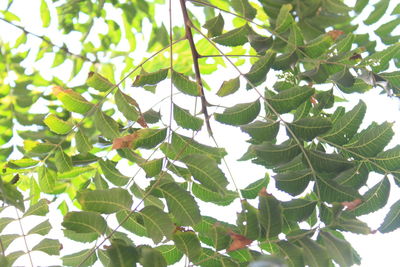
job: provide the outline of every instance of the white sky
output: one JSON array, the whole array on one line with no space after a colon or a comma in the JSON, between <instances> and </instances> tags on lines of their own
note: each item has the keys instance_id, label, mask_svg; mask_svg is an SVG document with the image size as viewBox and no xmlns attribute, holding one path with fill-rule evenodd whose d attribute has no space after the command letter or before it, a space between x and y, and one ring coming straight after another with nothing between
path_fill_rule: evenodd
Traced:
<instances>
[{"instance_id":1,"label":"white sky","mask_svg":"<svg viewBox=\"0 0 400 267\"><path fill-rule=\"evenodd\" d=\"M384 235L378 233L366 236L346 233L346 237L362 257L362 267L368 267L384 266L391 267L399 266L400 258L397 245L400 238L400 230ZM265 171L263 167L245 162L235 162L247 149L248 143L237 143L233 140L246 140L248 135L242 134L238 128L227 126L222 126L213 121L212 126L219 146L227 148L229 153L226 159L230 168L239 187L243 188L252 182L264 176ZM368 106L364 127L371 121L381 122L386 121L395 122L395 130L396 134L390 146L399 143L400 126L398 122L399 110L399 103L398 99L389 98L385 95L379 95L377 90L373 90L363 95L341 95L350 101L346 104L347 108L352 108L361 96ZM41 29L39 10L40 1L19 0L12 10L23 19L22 23L26 28L35 33L48 35L57 43L64 42L71 43L77 40L70 39L62 39L55 29L45 30ZM361 218L373 229L378 228L391 205L400 197L400 191L392 182L392 191L386 208ZM235 212L240 210L238 204L228 211L226 207L220 207L209 203L206 208L202 206L203 214L212 216L227 221L236 221L236 216ZM40 252L33 252L32 257L36 266L41 265L61 264L58 257L50 257ZM62 256L84 249L79 244L62 238L63 247ZM0 39L12 39L20 33L0 22ZM136 91L135 95L136 99L141 99L140 104L149 107L154 103L151 93ZM61 214L56 210L59 203L59 201L50 205L55 211L50 214L50 222L54 225L60 225L62 218ZM242 102L248 102L256 99L257 95L253 92L239 96ZM25 232L30 229L32 225L36 225L31 217L22 221ZM226 98L222 102L224 106L228 106L236 102L238 96L234 95ZM19 250L25 248L22 242L14 242L7 251ZM2 233L21 233L18 227L7 227ZM211 103L219 104L221 100L210 93L206 93ZM28 257L22 257L14 264L29 266ZM218 75L214 82L209 82L212 88L218 88L222 82ZM82 70L80 77L76 80L76 84L83 84L87 74ZM40 239L35 237L27 240L31 249ZM238 75L237 73L229 71L224 73L224 80ZM369 178L370 187L380 180L381 176ZM53 229L50 233L53 238L60 237L63 233ZM207 134L203 133L198 137L205 143L210 143ZM63 75L62 68L51 72L67 79L67 75ZM176 101L184 106L186 99L177 97ZM359 30L366 32L372 32L371 28L363 27ZM180 17L180 8L172 10L178 14L173 18ZM71 51L79 52L79 47L70 46ZM46 65L45 60L35 66L41 68ZM144 47L139 47L137 54L143 53ZM371 11L373 7L366 7L365 14ZM277 194L281 200L287 197L283 194ZM168 15L165 10L163 20L167 21ZM391 7L400 1L391 1ZM147 43L137 39L138 47L141 43ZM150 98L148 103L142 100ZM164 87L169 89L167 82ZM14 216L15 210L9 215ZM170 105L166 103L162 108ZM38 222L43 220L39 218ZM273 75L272 71L269 75Z\"/></svg>"}]
</instances>

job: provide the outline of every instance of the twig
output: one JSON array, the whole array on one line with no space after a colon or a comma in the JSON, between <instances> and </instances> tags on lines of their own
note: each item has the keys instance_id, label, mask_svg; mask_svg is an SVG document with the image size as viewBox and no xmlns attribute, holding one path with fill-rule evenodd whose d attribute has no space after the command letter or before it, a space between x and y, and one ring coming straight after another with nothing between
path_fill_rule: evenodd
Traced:
<instances>
[{"instance_id":1,"label":"twig","mask_svg":"<svg viewBox=\"0 0 400 267\"><path fill-rule=\"evenodd\" d=\"M88 62L95 63L99 63L98 59L94 60L93 60L85 56L71 52L64 44L61 46L54 44L48 37L40 35L37 34L29 31L25 28L22 26L14 24L14 23L3 18L0 18L0 20L5 22L10 25L21 30L22 31L26 34L33 36L42 40L48 44L53 47L55 47L63 51L67 54L73 57L81 59Z\"/></svg>"},{"instance_id":2,"label":"twig","mask_svg":"<svg viewBox=\"0 0 400 267\"><path fill-rule=\"evenodd\" d=\"M19 213L16 207L15 208L15 212L16 210L17 217L19 224L21 232L25 245L30 262L32 267L34 267L33 261L31 256L29 248L27 243L26 236L24 232L23 227L21 221L21 217L20 219Z\"/></svg>"},{"instance_id":3,"label":"twig","mask_svg":"<svg viewBox=\"0 0 400 267\"><path fill-rule=\"evenodd\" d=\"M207 102L204 94L204 90L201 78L200 70L198 61L201 57L197 51L193 38L192 29L193 25L188 15L188 12L186 6L185 0L180 0L180 3L182 11L185 27L186 37L189 43L193 60L196 81L199 87L200 98L201 98L202 109L205 119L207 130L210 136L213 136L210 124L209 117L207 109Z\"/></svg>"}]
</instances>

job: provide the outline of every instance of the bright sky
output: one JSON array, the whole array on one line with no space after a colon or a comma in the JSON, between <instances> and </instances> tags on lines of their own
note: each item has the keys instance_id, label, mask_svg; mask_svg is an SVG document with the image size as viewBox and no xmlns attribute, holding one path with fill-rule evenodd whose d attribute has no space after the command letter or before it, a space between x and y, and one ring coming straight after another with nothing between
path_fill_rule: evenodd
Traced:
<instances>
[{"instance_id":1,"label":"bright sky","mask_svg":"<svg viewBox=\"0 0 400 267\"><path fill-rule=\"evenodd\" d=\"M366 236L347 233L345 235L361 256L363 267L374 267L378 266L393 267L399 266L400 258L398 250L398 240L400 240L400 230L384 235L378 233ZM227 159L228 164L240 189L252 182L264 176L265 170L262 166L253 165L248 162L235 162L247 150L248 144L235 142L232 146L232 140L244 140L249 138L237 128L226 126L221 127L218 123L213 122L215 136L219 146L227 148L230 153ZM363 95L341 95L347 99L346 108L352 108L361 96L368 105L367 115L364 126L371 121L381 122L385 121L396 122L394 127L396 134L390 146L399 143L400 126L398 121L399 113L399 100L378 94L377 90L373 90ZM54 29L43 31L41 27L39 12L40 1L29 1L19 0L12 10L23 19L22 23L26 28L35 33L48 35L57 43L73 43L72 39L62 40ZM391 205L400 197L400 189L392 187L391 194L386 208L361 218L373 229L378 228ZM220 207L211 204L206 209L202 207L205 214L228 221L236 220L235 212L240 210L236 205L228 213L226 207ZM32 252L34 265L41 265L62 264L57 257L50 257L40 252ZM13 39L21 33L12 28L0 22L0 39ZM60 252L64 255L84 249L76 247L76 243L63 239L64 249ZM60 226L62 219L60 212L56 211L50 214L50 222ZM153 96L146 92L137 92L136 98L142 100ZM28 266L29 262L27 257L22 257L14 264ZM21 242L15 242L9 247L8 251L22 248L22 239ZM380 176L372 176L369 180L369 188L379 181ZM82 84L87 75L83 70L75 83ZM23 221L24 230L29 229L34 223L30 219ZM243 102L254 100L256 96L249 94L242 96ZM20 233L19 228L6 228L3 233ZM66 78L62 69L58 69L49 73ZM209 102L214 103L219 103L220 99L209 94ZM215 84L210 82L211 87L219 88L221 81L217 77ZM205 134L198 137L206 143L210 141ZM50 67L44 62L37 64L36 68ZM63 233L52 230L53 237L59 237ZM30 247L37 243L39 239L29 240ZM371 28L361 27L360 30L366 32L372 32ZM237 75L236 73L226 72L226 78ZM368 6L364 12L368 14L373 8ZM56 210L59 200L50 206ZM283 194L276 194L281 199L288 198ZM151 106L154 101L139 104ZM237 100L233 97L227 100L233 103ZM140 46L138 54L143 52L144 48ZM71 50L77 49L79 53L79 47L70 47ZM167 10L163 19L167 20ZM392 6L399 1L392 1ZM42 261L45 256L46 262ZM224 101L224 105L229 105ZM173 11L179 13L179 10ZM36 41L33 37L32 41Z\"/></svg>"}]
</instances>

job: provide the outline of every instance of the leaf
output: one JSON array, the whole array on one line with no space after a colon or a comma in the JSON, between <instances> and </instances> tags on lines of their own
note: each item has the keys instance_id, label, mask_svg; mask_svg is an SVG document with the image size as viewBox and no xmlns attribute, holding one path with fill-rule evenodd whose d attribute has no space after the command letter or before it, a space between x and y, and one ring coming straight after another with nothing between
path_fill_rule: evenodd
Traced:
<instances>
[{"instance_id":1,"label":"leaf","mask_svg":"<svg viewBox=\"0 0 400 267\"><path fill-rule=\"evenodd\" d=\"M282 114L287 113L296 108L314 94L315 91L313 87L303 86L301 87L294 87L283 91L271 97L267 97L266 100L272 107L275 111Z\"/></svg>"},{"instance_id":2,"label":"leaf","mask_svg":"<svg viewBox=\"0 0 400 267\"><path fill-rule=\"evenodd\" d=\"M249 84L247 88L252 88L255 86L259 85L265 81L267 77L267 74L271 67L274 61L276 56L276 52L267 51L265 55L259 58L259 60L254 63L251 68L249 72L244 75L244 76Z\"/></svg>"},{"instance_id":3,"label":"leaf","mask_svg":"<svg viewBox=\"0 0 400 267\"><path fill-rule=\"evenodd\" d=\"M256 198L261 189L264 187L266 188L268 186L269 180L270 179L268 173L266 173L264 178L258 180L250 184L245 188L240 190L242 195L245 199L252 199Z\"/></svg>"},{"instance_id":4,"label":"leaf","mask_svg":"<svg viewBox=\"0 0 400 267\"><path fill-rule=\"evenodd\" d=\"M248 134L254 139L260 141L269 141L275 138L279 130L279 123L278 121L274 122L268 122L256 121L254 122L249 124L243 125L240 127L242 131L247 133Z\"/></svg>"},{"instance_id":5,"label":"leaf","mask_svg":"<svg viewBox=\"0 0 400 267\"><path fill-rule=\"evenodd\" d=\"M75 137L76 147L79 152L84 154L89 152L92 148L93 147L91 143L86 135L82 129L83 128L79 128L77 132L75 133Z\"/></svg>"},{"instance_id":6,"label":"leaf","mask_svg":"<svg viewBox=\"0 0 400 267\"><path fill-rule=\"evenodd\" d=\"M189 111L182 108L181 108L175 104L173 106L173 113L174 119L178 125L185 129L190 129L195 131L199 131L202 127L203 123L203 120L192 115L191 115Z\"/></svg>"},{"instance_id":7,"label":"leaf","mask_svg":"<svg viewBox=\"0 0 400 267\"><path fill-rule=\"evenodd\" d=\"M286 31L294 21L293 17L291 16L290 12L293 8L294 7L290 4L285 4L281 6L278 16L276 20L275 32L280 33L282 33Z\"/></svg>"},{"instance_id":8,"label":"leaf","mask_svg":"<svg viewBox=\"0 0 400 267\"><path fill-rule=\"evenodd\" d=\"M285 241L280 241L276 243L276 244L279 249L279 254L283 256L284 256L290 267L297 267L304 266L303 257L303 253L300 247L296 246L289 242Z\"/></svg>"},{"instance_id":9,"label":"leaf","mask_svg":"<svg viewBox=\"0 0 400 267\"><path fill-rule=\"evenodd\" d=\"M373 212L374 212L384 207L387 203L389 197L390 189L390 183L387 177L384 177L381 181L367 191L362 197L364 201L352 210L352 212L355 216L359 216Z\"/></svg>"},{"instance_id":10,"label":"leaf","mask_svg":"<svg viewBox=\"0 0 400 267\"><path fill-rule=\"evenodd\" d=\"M247 19L250 20L254 19L257 13L257 10L251 6L251 4L246 0L231 0L231 5L234 10L241 15Z\"/></svg>"},{"instance_id":11,"label":"leaf","mask_svg":"<svg viewBox=\"0 0 400 267\"><path fill-rule=\"evenodd\" d=\"M244 248L251 244L254 241L249 239L239 234L232 232L231 232L229 233L233 241L227 250L228 252Z\"/></svg>"},{"instance_id":12,"label":"leaf","mask_svg":"<svg viewBox=\"0 0 400 267\"><path fill-rule=\"evenodd\" d=\"M63 135L67 134L72 131L73 127L73 124L70 123L62 120L55 115L53 114L51 114L44 119L44 123L48 126L51 131L57 134Z\"/></svg>"},{"instance_id":13,"label":"leaf","mask_svg":"<svg viewBox=\"0 0 400 267\"><path fill-rule=\"evenodd\" d=\"M48 234L51 229L52 229L52 225L49 222L49 220L47 220L37 225L28 231L27 235L34 234L38 234L43 236Z\"/></svg>"},{"instance_id":14,"label":"leaf","mask_svg":"<svg viewBox=\"0 0 400 267\"><path fill-rule=\"evenodd\" d=\"M16 240L21 237L20 235L16 234L3 234L2 236L1 234L1 239L3 248L4 250L8 248L12 242L13 243Z\"/></svg>"},{"instance_id":15,"label":"leaf","mask_svg":"<svg viewBox=\"0 0 400 267\"><path fill-rule=\"evenodd\" d=\"M47 193L52 193L54 189L55 185L55 178L52 172L49 171L46 166L43 165L39 167L38 171L38 175L39 185L41 189L42 192Z\"/></svg>"},{"instance_id":16,"label":"leaf","mask_svg":"<svg viewBox=\"0 0 400 267\"><path fill-rule=\"evenodd\" d=\"M121 210L130 210L133 202L132 197L127 190L120 188L111 188L113 189L97 190L84 190L78 192L76 198L83 210L92 211L98 212L104 214L109 214L114 213Z\"/></svg>"},{"instance_id":17,"label":"leaf","mask_svg":"<svg viewBox=\"0 0 400 267\"><path fill-rule=\"evenodd\" d=\"M156 206L145 206L140 212L143 218L144 224L146 228L147 233L154 243L158 243L161 242L164 236L171 240L172 234L175 227L168 215Z\"/></svg>"},{"instance_id":18,"label":"leaf","mask_svg":"<svg viewBox=\"0 0 400 267\"><path fill-rule=\"evenodd\" d=\"M148 246L143 245L138 247L140 256L139 261L143 266L144 267L167 267L167 263L165 259L160 251Z\"/></svg>"},{"instance_id":19,"label":"leaf","mask_svg":"<svg viewBox=\"0 0 400 267\"><path fill-rule=\"evenodd\" d=\"M223 34L219 36L214 38L213 41L221 45L228 46L237 46L244 45L248 40L247 35L251 33L253 31L252 30L247 24L243 26L242 27L236 28Z\"/></svg>"},{"instance_id":20,"label":"leaf","mask_svg":"<svg viewBox=\"0 0 400 267\"><path fill-rule=\"evenodd\" d=\"M63 151L61 147L60 147L56 150L55 155L55 157L54 158L56 167L59 173L64 173L70 171L73 167L71 158Z\"/></svg>"},{"instance_id":21,"label":"leaf","mask_svg":"<svg viewBox=\"0 0 400 267\"><path fill-rule=\"evenodd\" d=\"M290 139L278 145L276 145L270 142L264 142L259 145L252 146L257 156L261 159L266 162L267 165L279 165L283 163L287 162L293 159L297 155L301 152L301 151L297 143L296 143Z\"/></svg>"},{"instance_id":22,"label":"leaf","mask_svg":"<svg viewBox=\"0 0 400 267\"><path fill-rule=\"evenodd\" d=\"M316 182L314 191L318 194L321 200L325 201L329 203L336 202L351 201L361 197L356 189L349 187L342 186L337 183L333 180L328 179L321 176L319 176Z\"/></svg>"},{"instance_id":23,"label":"leaf","mask_svg":"<svg viewBox=\"0 0 400 267\"><path fill-rule=\"evenodd\" d=\"M199 181L203 185L207 188L214 191L222 193L225 191L228 182L223 172L219 169L216 161L210 157L200 154L191 154L182 159L182 160L186 165L195 180Z\"/></svg>"},{"instance_id":24,"label":"leaf","mask_svg":"<svg viewBox=\"0 0 400 267\"><path fill-rule=\"evenodd\" d=\"M74 241L83 243L87 243L95 241L98 237L98 234L96 233L90 232L92 233L78 233L74 231L63 229L64 237Z\"/></svg>"},{"instance_id":25,"label":"leaf","mask_svg":"<svg viewBox=\"0 0 400 267\"><path fill-rule=\"evenodd\" d=\"M241 234L248 239L253 240L255 240L259 238L261 232L259 220L258 218L259 216L258 210L251 205L245 200L241 201L242 206L242 210L237 216L237 224Z\"/></svg>"},{"instance_id":26,"label":"leaf","mask_svg":"<svg viewBox=\"0 0 400 267\"><path fill-rule=\"evenodd\" d=\"M172 70L172 82L177 89L183 93L188 95L195 96L199 96L201 88L200 87L196 82L190 80L188 77L181 73L175 72L177 71Z\"/></svg>"},{"instance_id":27,"label":"leaf","mask_svg":"<svg viewBox=\"0 0 400 267\"><path fill-rule=\"evenodd\" d=\"M106 229L107 225L106 221L100 214L96 212L86 211L73 211L67 213L64 217L62 224L66 229L74 231L78 233L96 233L99 235L103 234Z\"/></svg>"},{"instance_id":28,"label":"leaf","mask_svg":"<svg viewBox=\"0 0 400 267\"><path fill-rule=\"evenodd\" d=\"M384 70L388 68L389 66L389 61L393 59L399 53L400 49L400 42L395 44L387 47L385 50L376 52L363 59L363 61L359 64L370 66L373 72L379 72Z\"/></svg>"},{"instance_id":29,"label":"leaf","mask_svg":"<svg viewBox=\"0 0 400 267\"><path fill-rule=\"evenodd\" d=\"M272 37L267 37L260 35L255 32L252 32L247 36L251 46L257 53L262 55L265 54L266 51L272 47L273 41Z\"/></svg>"},{"instance_id":30,"label":"leaf","mask_svg":"<svg viewBox=\"0 0 400 267\"><path fill-rule=\"evenodd\" d=\"M139 163L139 166L145 171L146 175L146 177L153 177L158 175L162 171L163 161L164 161L161 157L160 159L156 159L148 161L142 162L144 163Z\"/></svg>"},{"instance_id":31,"label":"leaf","mask_svg":"<svg viewBox=\"0 0 400 267\"><path fill-rule=\"evenodd\" d=\"M122 174L117 170L115 162L108 160L105 161L99 158L98 162L100 166L103 173L107 179L109 181L115 185L118 186L122 186L127 184L130 178Z\"/></svg>"},{"instance_id":32,"label":"leaf","mask_svg":"<svg viewBox=\"0 0 400 267\"><path fill-rule=\"evenodd\" d=\"M288 220L299 222L306 220L314 212L317 202L315 201L311 201L303 199L293 199L293 200L286 202L282 202L283 212L284 217Z\"/></svg>"},{"instance_id":33,"label":"leaf","mask_svg":"<svg viewBox=\"0 0 400 267\"><path fill-rule=\"evenodd\" d=\"M206 21L202 28L204 28L208 30L207 36L210 37L214 37L222 34L223 29L224 25L224 20L221 14L218 14L218 16L212 18Z\"/></svg>"},{"instance_id":34,"label":"leaf","mask_svg":"<svg viewBox=\"0 0 400 267\"><path fill-rule=\"evenodd\" d=\"M276 198L271 195L264 194L259 196L259 203L258 207L259 211L259 221L261 225L265 231L265 236L268 238L274 237L281 233L283 224L282 217L282 207L280 203Z\"/></svg>"},{"instance_id":35,"label":"leaf","mask_svg":"<svg viewBox=\"0 0 400 267\"><path fill-rule=\"evenodd\" d=\"M148 236L147 231L143 223L140 223L139 220L143 221L140 214L138 213L132 213L131 215L131 212L126 210L121 210L116 213L116 217L119 224L120 223L123 228L139 236Z\"/></svg>"},{"instance_id":36,"label":"leaf","mask_svg":"<svg viewBox=\"0 0 400 267\"><path fill-rule=\"evenodd\" d=\"M174 232L173 237L172 237L176 247L181 251L188 257L190 261L194 261L195 260L201 255L202 251L202 250L199 239L197 237L196 233L192 231L187 231L183 232L181 231L178 231Z\"/></svg>"},{"instance_id":37,"label":"leaf","mask_svg":"<svg viewBox=\"0 0 400 267\"><path fill-rule=\"evenodd\" d=\"M303 249L303 255L305 263L309 265L308 266L312 267L329 266L328 262L328 257L326 253L326 249L319 244L309 238L305 237L306 238L303 238L298 241L301 246Z\"/></svg>"},{"instance_id":38,"label":"leaf","mask_svg":"<svg viewBox=\"0 0 400 267\"><path fill-rule=\"evenodd\" d=\"M237 77L223 82L221 86L216 94L221 97L222 97L235 93L240 87L240 81L239 77Z\"/></svg>"},{"instance_id":39,"label":"leaf","mask_svg":"<svg viewBox=\"0 0 400 267\"><path fill-rule=\"evenodd\" d=\"M23 217L30 216L30 215L45 216L49 211L49 205L48 207L49 201L46 199L40 199L38 202L30 206L28 210L23 214ZM1 230L1 226L0 228Z\"/></svg>"},{"instance_id":40,"label":"leaf","mask_svg":"<svg viewBox=\"0 0 400 267\"><path fill-rule=\"evenodd\" d=\"M189 225L193 226L201 221L201 217L199 208L194 198L185 190L176 183L167 183L160 186L160 190L161 190L167 202L168 210L174 217L179 225Z\"/></svg>"},{"instance_id":41,"label":"leaf","mask_svg":"<svg viewBox=\"0 0 400 267\"><path fill-rule=\"evenodd\" d=\"M226 206L232 203L238 196L239 195L235 192L227 190L224 191L223 194L216 192L200 184L194 183L192 185L192 191L193 195L201 200L206 202L210 202L214 204L222 206Z\"/></svg>"},{"instance_id":42,"label":"leaf","mask_svg":"<svg viewBox=\"0 0 400 267\"><path fill-rule=\"evenodd\" d=\"M302 118L297 120L292 123L288 123L288 127L293 133L296 137L307 141L311 141L316 137L326 132L331 129L332 125L331 121L329 119L322 117L308 117ZM287 130L289 135L291 133Z\"/></svg>"},{"instance_id":43,"label":"leaf","mask_svg":"<svg viewBox=\"0 0 400 267\"><path fill-rule=\"evenodd\" d=\"M351 110L347 112L337 120L335 120L330 131L328 131L323 137L326 141L332 142L336 144L342 145L348 142L354 135L357 131L362 122L366 112L366 104L360 100L358 104Z\"/></svg>"},{"instance_id":44,"label":"leaf","mask_svg":"<svg viewBox=\"0 0 400 267\"><path fill-rule=\"evenodd\" d=\"M115 102L119 111L124 115L124 117L132 121L137 121L140 116L140 111L137 103L134 99L129 96L125 94L120 90L118 89L115 94L115 96L114 94Z\"/></svg>"},{"instance_id":45,"label":"leaf","mask_svg":"<svg viewBox=\"0 0 400 267\"><path fill-rule=\"evenodd\" d=\"M353 86L355 82L355 78L354 77L347 68L344 68L343 70L334 74L330 77L330 79L340 86L345 87L349 87Z\"/></svg>"},{"instance_id":46,"label":"leaf","mask_svg":"<svg viewBox=\"0 0 400 267\"><path fill-rule=\"evenodd\" d=\"M315 150L306 150L306 154L310 162L315 170L319 172L339 172L347 169L353 166L353 162L349 161L341 155L334 153L330 154L322 152ZM303 156L303 162L308 163L304 155Z\"/></svg>"},{"instance_id":47,"label":"leaf","mask_svg":"<svg viewBox=\"0 0 400 267\"><path fill-rule=\"evenodd\" d=\"M318 234L326 248L326 250L330 257L332 257L335 261L337 263L341 266L351 266L355 263L353 257L353 250L351 246L346 240L342 239L339 238L328 232L322 231Z\"/></svg>"},{"instance_id":48,"label":"leaf","mask_svg":"<svg viewBox=\"0 0 400 267\"><path fill-rule=\"evenodd\" d=\"M225 124L234 125L241 125L246 124L252 121L256 118L260 111L260 103L258 100L254 102L238 104L230 108L226 108L222 114L218 113L214 113L215 120Z\"/></svg>"},{"instance_id":49,"label":"leaf","mask_svg":"<svg viewBox=\"0 0 400 267\"><path fill-rule=\"evenodd\" d=\"M106 253L110 260L110 267L129 267L136 266L136 262L139 262L139 257L138 253L136 249L133 245L129 245L124 242L123 240L118 239L115 239L111 240L111 246L107 247L106 252Z\"/></svg>"},{"instance_id":50,"label":"leaf","mask_svg":"<svg viewBox=\"0 0 400 267\"><path fill-rule=\"evenodd\" d=\"M378 229L379 232L384 233L388 233L393 231L399 228L400 226L400 200L398 200L391 206L389 211L384 219L383 223L382 223Z\"/></svg>"},{"instance_id":51,"label":"leaf","mask_svg":"<svg viewBox=\"0 0 400 267\"><path fill-rule=\"evenodd\" d=\"M116 87L113 83L111 83L108 79L96 72L91 72L93 71L89 72L88 77L86 81L86 85L95 89L101 92L106 92Z\"/></svg>"},{"instance_id":52,"label":"leaf","mask_svg":"<svg viewBox=\"0 0 400 267\"><path fill-rule=\"evenodd\" d=\"M61 257L63 266L77 266L79 265L83 267L90 266L91 266L97 261L97 257L96 254L92 252L92 249L85 249L78 252Z\"/></svg>"},{"instance_id":53,"label":"leaf","mask_svg":"<svg viewBox=\"0 0 400 267\"><path fill-rule=\"evenodd\" d=\"M183 253L178 249L177 249L175 245L162 245L154 248L158 250L162 253L162 254L168 265L171 265L177 262L183 257Z\"/></svg>"},{"instance_id":54,"label":"leaf","mask_svg":"<svg viewBox=\"0 0 400 267\"><path fill-rule=\"evenodd\" d=\"M359 165L350 169L344 171L338 174L334 179L334 181L341 185L350 187L357 188L357 189L364 185L368 178L368 173L365 167L363 167L363 164L359 164Z\"/></svg>"},{"instance_id":55,"label":"leaf","mask_svg":"<svg viewBox=\"0 0 400 267\"><path fill-rule=\"evenodd\" d=\"M347 151L354 153L355 156L360 156L358 155L369 157L375 156L385 148L393 137L394 133L392 129L393 123L384 122L380 126L375 123L371 124L369 127L358 134L354 137L354 141L344 146Z\"/></svg>"},{"instance_id":56,"label":"leaf","mask_svg":"<svg viewBox=\"0 0 400 267\"><path fill-rule=\"evenodd\" d=\"M98 108L95 113L94 116L94 122L96 126L96 128L100 131L103 136L109 139L113 139L119 137L119 124L111 117L102 112L100 108Z\"/></svg>"},{"instance_id":57,"label":"leaf","mask_svg":"<svg viewBox=\"0 0 400 267\"><path fill-rule=\"evenodd\" d=\"M57 255L61 254L59 252L62 247L62 245L58 240L45 238L32 248L32 251L41 251L49 255Z\"/></svg>"},{"instance_id":58,"label":"leaf","mask_svg":"<svg viewBox=\"0 0 400 267\"><path fill-rule=\"evenodd\" d=\"M361 13L364 8L368 5L369 0L357 0L356 4L355 5L354 9L357 13Z\"/></svg>"},{"instance_id":59,"label":"leaf","mask_svg":"<svg viewBox=\"0 0 400 267\"><path fill-rule=\"evenodd\" d=\"M80 114L84 114L91 110L93 106L93 104L89 103L85 98L78 93L72 90L73 89L68 89L64 90L62 87L58 86L53 86L52 89L53 93L57 98L59 100L63 103L64 108L68 110L68 111L75 112Z\"/></svg>"},{"instance_id":60,"label":"leaf","mask_svg":"<svg viewBox=\"0 0 400 267\"><path fill-rule=\"evenodd\" d=\"M45 0L41 0L40 10L40 14L42 22L42 26L45 28L47 28L50 24L51 18L49 9L47 4Z\"/></svg>"},{"instance_id":61,"label":"leaf","mask_svg":"<svg viewBox=\"0 0 400 267\"><path fill-rule=\"evenodd\" d=\"M371 233L371 230L366 223L361 221L346 213L342 213L336 220L332 226L333 227L340 230L345 231L349 231L358 234L362 234L366 235Z\"/></svg>"},{"instance_id":62,"label":"leaf","mask_svg":"<svg viewBox=\"0 0 400 267\"><path fill-rule=\"evenodd\" d=\"M332 44L333 42L333 38L328 34L323 34L325 35L321 35L314 39L310 41L305 45L303 49L307 56L311 58L316 58L320 56L325 53Z\"/></svg>"},{"instance_id":63,"label":"leaf","mask_svg":"<svg viewBox=\"0 0 400 267\"><path fill-rule=\"evenodd\" d=\"M388 8L390 1L388 0L381 0L374 5L374 11L371 12L366 20L364 20L364 24L369 25L373 24L379 21L380 18L384 15Z\"/></svg>"},{"instance_id":64,"label":"leaf","mask_svg":"<svg viewBox=\"0 0 400 267\"><path fill-rule=\"evenodd\" d=\"M303 169L305 170L288 171L290 172L278 173L278 174L274 176L276 183L277 188L294 196L301 194L307 187L309 183L312 178L312 172L308 169Z\"/></svg>"},{"instance_id":65,"label":"leaf","mask_svg":"<svg viewBox=\"0 0 400 267\"><path fill-rule=\"evenodd\" d=\"M157 71L149 73L143 72L140 75L136 76L136 77L132 85L134 87L141 87L151 85L156 85L167 77L169 69L161 69Z\"/></svg>"},{"instance_id":66,"label":"leaf","mask_svg":"<svg viewBox=\"0 0 400 267\"><path fill-rule=\"evenodd\" d=\"M379 166L384 169L387 170L392 171L396 170L400 168L400 145L398 145L394 147L385 151L379 152L376 156L372 158L372 162L375 162ZM378 171L382 172L383 171L378 168Z\"/></svg>"}]
</instances>

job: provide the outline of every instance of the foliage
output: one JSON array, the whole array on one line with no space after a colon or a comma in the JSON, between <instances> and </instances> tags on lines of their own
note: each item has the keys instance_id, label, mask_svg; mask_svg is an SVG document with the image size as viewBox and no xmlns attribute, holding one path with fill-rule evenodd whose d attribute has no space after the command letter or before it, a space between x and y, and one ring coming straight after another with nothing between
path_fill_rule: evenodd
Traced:
<instances>
[{"instance_id":1,"label":"foliage","mask_svg":"<svg viewBox=\"0 0 400 267\"><path fill-rule=\"evenodd\" d=\"M358 0L353 8L339 0L265 0L261 1L231 0L146 1L142 0L62 1L38 0L44 36L31 31L13 11L20 1L9 0L0 11L0 21L21 35L16 40L0 42L0 155L1 163L0 198L3 203L2 214L11 207L17 209L18 218L0 216L1 266L11 266L18 258L36 251L59 256L64 266L89 266L99 260L105 266L167 266L180 261L183 256L195 266L243 266L258 259L261 254L272 255L270 259L291 266L331 266L333 261L342 267L360 263L360 258L342 232L369 234L374 232L357 217L385 208L391 187L400 186L400 146L386 148L394 135L392 123L372 124L360 129L368 104L361 101L348 111L341 106L340 97L346 94L363 93L373 88L394 97L400 96L399 71L392 71L400 66L400 42L392 33L399 20L399 5L393 11L391 19L376 30L378 41L369 40L368 33L358 32L356 23L369 0ZM245 188L229 187L235 183L226 158L229 148L220 147L213 132L221 128L227 138L234 127L250 137L248 150L240 160L265 167L265 177L248 183ZM61 212L64 217L61 225L44 219L24 234L6 234L4 230L8 225L37 216L45 216L50 212ZM398 200L390 209L378 231L385 233L400 228ZM226 206L233 211L239 206L236 221L210 217L207 211L214 205ZM16 238L29 239L34 233L43 237L34 247L10 252L7 248ZM363 21L367 25L379 24L389 5L387 0L374 4L374 11ZM66 254L68 243L61 245L60 237L52 236L50 229L63 229L65 239L86 244L84 248ZM380 181L366 191L360 191L366 184L372 171L381 174ZM283 201L275 195L277 189L290 195L290 201ZM232 97L241 93L252 97L250 102ZM170 15L162 24L159 10ZM233 66L237 76L223 75ZM136 242L137 236L147 237L147 243ZM386 49L376 50L377 41L386 45ZM53 36L55 28L65 43ZM209 98L218 99L221 105L213 105ZM216 78L221 86L213 86ZM231 140L232 145L243 140Z\"/></svg>"}]
</instances>

